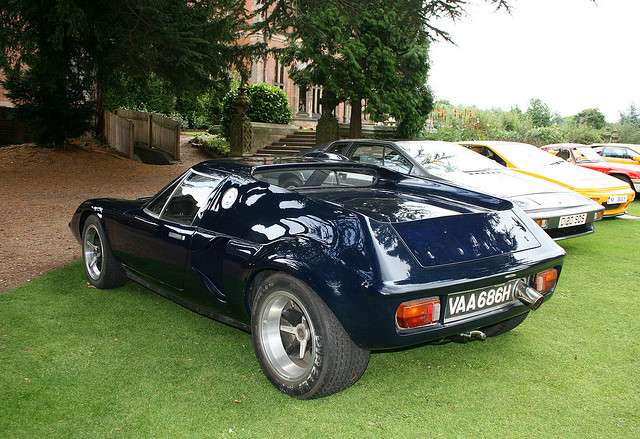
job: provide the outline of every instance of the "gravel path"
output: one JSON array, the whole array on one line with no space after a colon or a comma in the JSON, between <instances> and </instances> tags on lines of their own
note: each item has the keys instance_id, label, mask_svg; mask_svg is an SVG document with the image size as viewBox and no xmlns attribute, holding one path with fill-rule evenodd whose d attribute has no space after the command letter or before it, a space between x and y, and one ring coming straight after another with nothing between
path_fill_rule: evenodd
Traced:
<instances>
[{"instance_id":1,"label":"gravel path","mask_svg":"<svg viewBox=\"0 0 640 439\"><path fill-rule=\"evenodd\" d=\"M79 204L86 199L102 197L130 198L151 195L192 165L209 157L188 143L191 137L182 135L181 140L181 161L168 166L148 165L126 159L106 149L98 147L89 142L77 142L73 148L58 150L39 148L29 145L0 147L0 293L25 283L49 270L61 268L72 261L81 257L80 247L71 234L67 224Z\"/></svg>"}]
</instances>

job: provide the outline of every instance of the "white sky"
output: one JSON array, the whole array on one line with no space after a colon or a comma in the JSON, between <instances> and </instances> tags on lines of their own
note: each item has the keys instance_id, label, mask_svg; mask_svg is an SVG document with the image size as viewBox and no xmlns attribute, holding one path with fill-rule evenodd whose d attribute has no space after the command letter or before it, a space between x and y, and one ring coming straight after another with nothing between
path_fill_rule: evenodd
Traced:
<instances>
[{"instance_id":1,"label":"white sky","mask_svg":"<svg viewBox=\"0 0 640 439\"><path fill-rule=\"evenodd\" d=\"M512 10L510 15L480 0L470 0L466 17L459 21L439 21L436 25L449 32L456 45L443 42L432 43L430 51L431 68L428 82L434 93L436 99L446 100L455 105L474 106L483 109L500 108L507 111L516 106L525 112L531 98L538 98L547 104L552 113L556 112L563 116L570 116L588 108L598 108L606 117L608 122L618 122L620 112L626 112L632 102L640 108L640 0L598 0L596 5L590 0L509 0Z\"/></svg>"}]
</instances>

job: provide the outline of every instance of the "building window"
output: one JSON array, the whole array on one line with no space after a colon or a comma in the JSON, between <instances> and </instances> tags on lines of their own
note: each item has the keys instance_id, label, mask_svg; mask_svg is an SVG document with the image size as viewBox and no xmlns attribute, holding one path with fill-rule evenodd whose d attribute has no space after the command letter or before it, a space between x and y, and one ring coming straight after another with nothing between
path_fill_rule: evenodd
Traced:
<instances>
[{"instance_id":1,"label":"building window","mask_svg":"<svg viewBox=\"0 0 640 439\"><path fill-rule=\"evenodd\" d=\"M275 59L275 63L274 64L275 68L274 75L274 85L278 86L281 90L285 89L286 76L285 78L285 66L280 63L278 59Z\"/></svg>"},{"instance_id":2,"label":"building window","mask_svg":"<svg viewBox=\"0 0 640 439\"><path fill-rule=\"evenodd\" d=\"M320 100L322 93L322 88L319 86L313 86L311 90L312 90L312 99L311 112L312 116L316 117L316 118L320 116L321 112L321 107Z\"/></svg>"},{"instance_id":3,"label":"building window","mask_svg":"<svg viewBox=\"0 0 640 439\"><path fill-rule=\"evenodd\" d=\"M307 89L304 87L299 87L299 98L298 113L307 113Z\"/></svg>"}]
</instances>

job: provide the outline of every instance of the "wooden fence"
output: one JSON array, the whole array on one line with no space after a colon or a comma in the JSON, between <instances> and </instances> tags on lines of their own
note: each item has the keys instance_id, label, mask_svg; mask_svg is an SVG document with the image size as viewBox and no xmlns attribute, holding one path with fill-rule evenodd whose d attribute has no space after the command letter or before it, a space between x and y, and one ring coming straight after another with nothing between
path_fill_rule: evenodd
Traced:
<instances>
[{"instance_id":1,"label":"wooden fence","mask_svg":"<svg viewBox=\"0 0 640 439\"><path fill-rule=\"evenodd\" d=\"M104 137L112 146L129 157L133 157L133 145L137 144L164 151L176 160L180 160L180 150L179 145L180 127L179 123L165 117L154 114L131 110L118 109L114 115L105 111L105 130ZM128 140L118 136L124 135L125 131L131 136ZM110 135L114 138L114 143L109 139Z\"/></svg>"},{"instance_id":2,"label":"wooden fence","mask_svg":"<svg viewBox=\"0 0 640 439\"><path fill-rule=\"evenodd\" d=\"M104 130L103 135L108 144L109 144L128 158L133 159L134 151L135 128L133 122L106 111L104 113Z\"/></svg>"}]
</instances>

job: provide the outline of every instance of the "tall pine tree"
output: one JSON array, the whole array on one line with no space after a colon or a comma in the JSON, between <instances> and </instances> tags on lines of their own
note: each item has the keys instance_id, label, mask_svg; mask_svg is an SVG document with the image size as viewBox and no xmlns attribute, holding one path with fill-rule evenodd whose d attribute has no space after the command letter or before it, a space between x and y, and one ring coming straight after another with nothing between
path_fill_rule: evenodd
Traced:
<instances>
[{"instance_id":1,"label":"tall pine tree","mask_svg":"<svg viewBox=\"0 0 640 439\"><path fill-rule=\"evenodd\" d=\"M246 21L244 0L6 0L0 12L0 66L6 74L5 87L16 106L16 116L26 122L36 143L43 145L60 145L66 139L85 132L93 114L100 121L102 90L125 76L145 81L151 75L164 79L177 91L191 91L202 90L218 78L226 76L233 65L244 68L243 58L248 49L237 45L240 30Z\"/></svg>"},{"instance_id":2,"label":"tall pine tree","mask_svg":"<svg viewBox=\"0 0 640 439\"><path fill-rule=\"evenodd\" d=\"M380 0L369 1L367 9L346 12L343 4L331 2L317 7L313 2L302 7L300 22L304 24L295 28L289 33L288 46L281 53L283 61L291 66L291 76L298 85L322 85L324 89L337 95L339 101L348 101L352 108L350 136L357 137L361 136L361 122L360 111L362 103L366 102L366 110L374 120L381 120L391 115L400 121L399 136L410 137L419 131L431 110L432 98L426 86L428 67L428 41L426 33L419 28L408 26L398 26L398 23L409 23L415 18L416 10L411 8L411 4L421 4L413 1L396 3Z\"/></svg>"}]
</instances>

